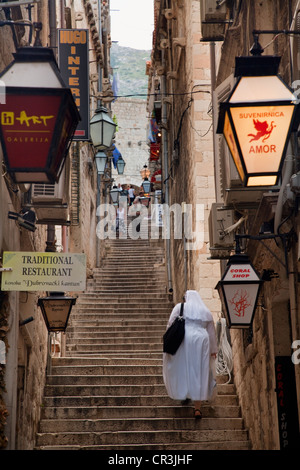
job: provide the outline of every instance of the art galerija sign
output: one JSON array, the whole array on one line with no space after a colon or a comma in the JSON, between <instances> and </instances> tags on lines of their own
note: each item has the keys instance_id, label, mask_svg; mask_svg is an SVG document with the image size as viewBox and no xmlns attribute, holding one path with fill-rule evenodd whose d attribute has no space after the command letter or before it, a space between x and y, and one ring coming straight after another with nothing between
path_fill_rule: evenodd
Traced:
<instances>
[{"instance_id":1,"label":"art galerija sign","mask_svg":"<svg viewBox=\"0 0 300 470\"><path fill-rule=\"evenodd\" d=\"M1 289L4 291L64 291L81 291L85 290L86 284L86 257L84 254L39 252L3 252L3 267Z\"/></svg>"}]
</instances>

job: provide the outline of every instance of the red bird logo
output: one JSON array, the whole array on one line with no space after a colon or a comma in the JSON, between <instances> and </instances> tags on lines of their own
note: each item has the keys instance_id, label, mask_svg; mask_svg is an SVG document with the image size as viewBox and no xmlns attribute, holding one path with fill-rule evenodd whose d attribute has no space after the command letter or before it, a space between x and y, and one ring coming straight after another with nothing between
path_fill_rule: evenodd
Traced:
<instances>
[{"instance_id":1,"label":"red bird logo","mask_svg":"<svg viewBox=\"0 0 300 470\"><path fill-rule=\"evenodd\" d=\"M256 134L248 134L249 137L253 137L250 141L251 142L255 140L260 140L258 139L263 138L262 141L263 142L270 137L271 134L274 127L277 127L274 125L274 121L272 121L270 127L267 122L268 121L261 122L257 119L258 120L253 119L254 126L257 132Z\"/></svg>"}]
</instances>

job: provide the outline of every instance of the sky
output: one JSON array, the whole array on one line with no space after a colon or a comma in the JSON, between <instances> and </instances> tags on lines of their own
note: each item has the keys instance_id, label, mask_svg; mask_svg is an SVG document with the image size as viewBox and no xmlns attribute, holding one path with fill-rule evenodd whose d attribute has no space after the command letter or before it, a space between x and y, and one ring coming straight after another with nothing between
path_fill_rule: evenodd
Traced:
<instances>
[{"instance_id":1,"label":"sky","mask_svg":"<svg viewBox=\"0 0 300 470\"><path fill-rule=\"evenodd\" d=\"M129 47L135 49L148 50L152 50L152 36L154 25L153 0L110 0L111 28L111 35L112 41L118 41L118 44L123 47Z\"/></svg>"}]
</instances>

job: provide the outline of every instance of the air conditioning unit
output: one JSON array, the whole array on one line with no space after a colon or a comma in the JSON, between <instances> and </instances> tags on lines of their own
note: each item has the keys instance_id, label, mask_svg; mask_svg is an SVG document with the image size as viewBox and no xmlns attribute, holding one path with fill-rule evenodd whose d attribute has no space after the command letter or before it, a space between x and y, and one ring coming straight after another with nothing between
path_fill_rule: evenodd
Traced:
<instances>
[{"instance_id":1,"label":"air conditioning unit","mask_svg":"<svg viewBox=\"0 0 300 470\"><path fill-rule=\"evenodd\" d=\"M226 230L234 224L234 211L232 210L224 209L223 203L213 203L211 209L209 216L209 237L211 258L215 259L219 259L228 258L231 252L234 248L234 231L227 233Z\"/></svg>"},{"instance_id":2,"label":"air conditioning unit","mask_svg":"<svg viewBox=\"0 0 300 470\"><path fill-rule=\"evenodd\" d=\"M202 41L222 41L224 40L226 20L227 12L226 1L216 0L200 0L200 16L202 28Z\"/></svg>"},{"instance_id":3,"label":"air conditioning unit","mask_svg":"<svg viewBox=\"0 0 300 470\"><path fill-rule=\"evenodd\" d=\"M261 189L245 188L243 186L224 136L216 133L219 111L219 104L224 101L227 100L235 84L236 79L233 74L232 74L217 87L213 93L213 110L214 132L214 142L216 181L216 196L217 201L223 201L226 206L253 203L258 203L261 199L263 192Z\"/></svg>"},{"instance_id":4,"label":"air conditioning unit","mask_svg":"<svg viewBox=\"0 0 300 470\"><path fill-rule=\"evenodd\" d=\"M63 171L61 175L58 183L48 184L36 183L32 185L31 202L37 216L37 223L42 224L54 224L58 225L61 224L66 225L68 218L68 210L67 185L65 175L65 171Z\"/></svg>"}]
</instances>

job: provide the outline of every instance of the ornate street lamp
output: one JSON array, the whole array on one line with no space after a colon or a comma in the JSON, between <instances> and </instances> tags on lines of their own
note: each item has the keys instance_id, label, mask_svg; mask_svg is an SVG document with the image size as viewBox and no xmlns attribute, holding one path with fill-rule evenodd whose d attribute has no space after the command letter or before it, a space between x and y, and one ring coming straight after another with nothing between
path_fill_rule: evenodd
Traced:
<instances>
[{"instance_id":1,"label":"ornate street lamp","mask_svg":"<svg viewBox=\"0 0 300 470\"><path fill-rule=\"evenodd\" d=\"M143 168L140 172L141 176L143 179L148 178L149 178L151 172L148 168L146 164L145 164Z\"/></svg>"},{"instance_id":2,"label":"ornate street lamp","mask_svg":"<svg viewBox=\"0 0 300 470\"><path fill-rule=\"evenodd\" d=\"M106 167L107 161L107 155L102 151L98 151L95 156L95 160L97 169L97 173L100 175L103 175Z\"/></svg>"},{"instance_id":3,"label":"ornate street lamp","mask_svg":"<svg viewBox=\"0 0 300 470\"><path fill-rule=\"evenodd\" d=\"M216 287L220 297L227 322L228 328L251 328L256 308L258 296L263 282L258 275L246 254L237 253L230 257L224 274L222 278L218 283Z\"/></svg>"},{"instance_id":4,"label":"ornate street lamp","mask_svg":"<svg viewBox=\"0 0 300 470\"><path fill-rule=\"evenodd\" d=\"M142 184L143 189L145 193L149 193L151 189L151 182L147 179L149 178L145 178Z\"/></svg>"},{"instance_id":5,"label":"ornate street lamp","mask_svg":"<svg viewBox=\"0 0 300 470\"><path fill-rule=\"evenodd\" d=\"M113 204L118 204L119 200L120 191L119 190L117 186L115 184L111 190L110 189L110 194Z\"/></svg>"},{"instance_id":6,"label":"ornate street lamp","mask_svg":"<svg viewBox=\"0 0 300 470\"><path fill-rule=\"evenodd\" d=\"M102 106L96 109L95 114L92 118L90 122L90 134L93 145L97 151L107 149L112 146L112 142L115 132L117 126L108 114L107 109Z\"/></svg>"},{"instance_id":7,"label":"ornate street lamp","mask_svg":"<svg viewBox=\"0 0 300 470\"><path fill-rule=\"evenodd\" d=\"M244 187L267 186L272 186L278 183L288 143L296 120L295 116L297 107L296 97L291 90L278 75L280 57L256 55L252 57L236 57L235 75L238 79L227 101L220 103L219 119L217 133L223 133Z\"/></svg>"},{"instance_id":8,"label":"ornate street lamp","mask_svg":"<svg viewBox=\"0 0 300 470\"><path fill-rule=\"evenodd\" d=\"M70 297L65 296L64 293L56 292L52 292L48 297L38 298L38 305L41 309L43 317L49 333L52 332L63 332L66 330L70 314L73 306L76 302L76 298Z\"/></svg>"},{"instance_id":9,"label":"ornate street lamp","mask_svg":"<svg viewBox=\"0 0 300 470\"><path fill-rule=\"evenodd\" d=\"M117 167L118 174L123 174L124 172L125 167L126 163L122 157L121 155L116 163Z\"/></svg>"},{"instance_id":10,"label":"ornate street lamp","mask_svg":"<svg viewBox=\"0 0 300 470\"><path fill-rule=\"evenodd\" d=\"M0 137L6 170L15 183L53 183L57 182L63 167L71 140L80 118L75 102L70 89L66 87L60 75L53 52L50 48L35 47L20 47L14 55L14 60L0 75L1 82L5 84L5 102L0 107Z\"/></svg>"}]
</instances>

